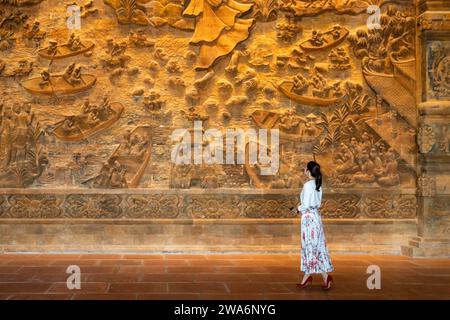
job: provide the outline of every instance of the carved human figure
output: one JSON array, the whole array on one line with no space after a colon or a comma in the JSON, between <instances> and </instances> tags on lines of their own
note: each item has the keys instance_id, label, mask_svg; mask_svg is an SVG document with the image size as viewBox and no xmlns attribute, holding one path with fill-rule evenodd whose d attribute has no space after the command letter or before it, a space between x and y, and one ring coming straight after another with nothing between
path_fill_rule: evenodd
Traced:
<instances>
[{"instance_id":1,"label":"carved human figure","mask_svg":"<svg viewBox=\"0 0 450 320\"><path fill-rule=\"evenodd\" d=\"M13 140L14 124L13 117L11 109L5 109L2 121L0 128L0 152L1 168L5 168L9 166L11 159L11 155Z\"/></svg>"},{"instance_id":2,"label":"carved human figure","mask_svg":"<svg viewBox=\"0 0 450 320\"><path fill-rule=\"evenodd\" d=\"M355 163L355 158L349 147L345 144L341 143L335 156L336 169L336 173L340 174L344 174L354 170L356 164Z\"/></svg>"},{"instance_id":3,"label":"carved human figure","mask_svg":"<svg viewBox=\"0 0 450 320\"><path fill-rule=\"evenodd\" d=\"M26 147L28 135L28 127L31 123L32 120L30 115L26 111L24 105L16 104L13 109L15 118L15 126L14 141L12 150L11 155L11 161L19 161L24 159L27 151Z\"/></svg>"},{"instance_id":4,"label":"carved human figure","mask_svg":"<svg viewBox=\"0 0 450 320\"><path fill-rule=\"evenodd\" d=\"M77 85L81 83L82 82L81 73L82 67L80 66L76 66L74 69L72 74L69 80L69 83L73 85Z\"/></svg>"},{"instance_id":5,"label":"carved human figure","mask_svg":"<svg viewBox=\"0 0 450 320\"><path fill-rule=\"evenodd\" d=\"M239 62L240 57L248 55L248 51L244 50L243 51L237 50L235 50L231 56L230 60L226 68L225 69L226 72L233 73L237 71L237 69Z\"/></svg>"},{"instance_id":6,"label":"carved human figure","mask_svg":"<svg viewBox=\"0 0 450 320\"><path fill-rule=\"evenodd\" d=\"M398 170L398 166L397 157L393 149L391 147L387 152L387 160L385 172L384 176L379 178L378 181L379 184L385 186L394 186L399 184L400 182L400 178Z\"/></svg>"},{"instance_id":7,"label":"carved human figure","mask_svg":"<svg viewBox=\"0 0 450 320\"><path fill-rule=\"evenodd\" d=\"M65 118L61 127L63 131L68 132L66 133L73 131L75 129L74 124L73 116L72 116Z\"/></svg>"},{"instance_id":8,"label":"carved human figure","mask_svg":"<svg viewBox=\"0 0 450 320\"><path fill-rule=\"evenodd\" d=\"M70 50L74 51L79 50L81 46L81 42L79 36L77 36L73 33L72 32L68 40L67 46L68 46Z\"/></svg>"},{"instance_id":9,"label":"carved human figure","mask_svg":"<svg viewBox=\"0 0 450 320\"><path fill-rule=\"evenodd\" d=\"M48 86L50 83L50 74L48 70L49 69L46 69L42 70L40 75L41 77L41 82L40 80L39 85L41 88L44 87Z\"/></svg>"},{"instance_id":10,"label":"carved human figure","mask_svg":"<svg viewBox=\"0 0 450 320\"><path fill-rule=\"evenodd\" d=\"M317 135L318 131L317 124L316 126L317 117L315 114L311 113L310 114L306 116L306 120L304 124L304 133L306 136L313 137Z\"/></svg>"},{"instance_id":11,"label":"carved human figure","mask_svg":"<svg viewBox=\"0 0 450 320\"><path fill-rule=\"evenodd\" d=\"M364 151L363 151L357 162L358 162L359 168L360 168L359 172L355 173L352 178L353 182L366 183L370 183L375 181L375 165L371 159L370 158L368 152Z\"/></svg>"},{"instance_id":12,"label":"carved human figure","mask_svg":"<svg viewBox=\"0 0 450 320\"><path fill-rule=\"evenodd\" d=\"M115 160L112 166L111 171L109 186L113 188L127 188L127 182L125 178L126 170L125 166L121 165L119 161Z\"/></svg>"},{"instance_id":13,"label":"carved human figure","mask_svg":"<svg viewBox=\"0 0 450 320\"><path fill-rule=\"evenodd\" d=\"M102 99L102 100L97 110L98 116L102 121L107 119L113 112L113 110L112 110L109 98L106 94Z\"/></svg>"},{"instance_id":14,"label":"carved human figure","mask_svg":"<svg viewBox=\"0 0 450 320\"><path fill-rule=\"evenodd\" d=\"M361 137L361 142L362 150L368 153L370 152L372 145L372 140L370 136L367 132L363 132L362 136Z\"/></svg>"},{"instance_id":15,"label":"carved human figure","mask_svg":"<svg viewBox=\"0 0 450 320\"><path fill-rule=\"evenodd\" d=\"M380 157L376 147L374 146L373 146L370 151L369 155L372 162L373 162L375 166L374 173L377 178L378 178L383 175L384 171L384 166L383 162Z\"/></svg>"},{"instance_id":16,"label":"carved human figure","mask_svg":"<svg viewBox=\"0 0 450 320\"><path fill-rule=\"evenodd\" d=\"M310 83L314 88L312 91L313 95L319 97L324 97L328 94L327 87L327 82L324 76L318 71L316 71Z\"/></svg>"},{"instance_id":17,"label":"carved human figure","mask_svg":"<svg viewBox=\"0 0 450 320\"><path fill-rule=\"evenodd\" d=\"M53 40L50 40L49 43L49 45L47 49L47 54L50 55L54 56L55 55L58 53L58 46L57 41Z\"/></svg>"},{"instance_id":18,"label":"carved human figure","mask_svg":"<svg viewBox=\"0 0 450 320\"><path fill-rule=\"evenodd\" d=\"M64 80L70 83L71 78L75 68L75 62L72 62L72 63L68 65L64 71L62 76Z\"/></svg>"},{"instance_id":19,"label":"carved human figure","mask_svg":"<svg viewBox=\"0 0 450 320\"><path fill-rule=\"evenodd\" d=\"M313 30L312 32L312 36L310 40L311 44L312 44L317 47L319 47L323 45L326 41L323 37L323 35L321 31Z\"/></svg>"},{"instance_id":20,"label":"carved human figure","mask_svg":"<svg viewBox=\"0 0 450 320\"><path fill-rule=\"evenodd\" d=\"M295 108L291 108L286 111L286 112L282 114L279 121L279 125L280 129L284 130L289 131L295 128L297 128L301 121L300 117L296 116L296 112Z\"/></svg>"},{"instance_id":21,"label":"carved human figure","mask_svg":"<svg viewBox=\"0 0 450 320\"><path fill-rule=\"evenodd\" d=\"M190 188L191 182L192 170L193 172L191 165L187 164L178 164L180 165L175 165L174 173L172 179L173 179L172 186L176 188L181 188L185 189Z\"/></svg>"},{"instance_id":22,"label":"carved human figure","mask_svg":"<svg viewBox=\"0 0 450 320\"><path fill-rule=\"evenodd\" d=\"M93 106L90 102L90 100L89 98L85 98L84 102L83 100L82 111L85 115L86 114L90 113L94 108L94 104Z\"/></svg>"},{"instance_id":23,"label":"carved human figure","mask_svg":"<svg viewBox=\"0 0 450 320\"><path fill-rule=\"evenodd\" d=\"M356 156L360 154L362 149L356 137L352 137L350 140L350 145L349 147L355 157L355 161L356 160Z\"/></svg>"},{"instance_id":24,"label":"carved human figure","mask_svg":"<svg viewBox=\"0 0 450 320\"><path fill-rule=\"evenodd\" d=\"M105 187L109 185L110 183L111 174L112 170L111 166L109 163L105 163L102 167L102 168L99 175L94 179L94 183L93 183L95 187Z\"/></svg>"},{"instance_id":25,"label":"carved human figure","mask_svg":"<svg viewBox=\"0 0 450 320\"><path fill-rule=\"evenodd\" d=\"M307 90L309 86L309 83L303 75L299 74L298 73L295 77L294 75L293 82L294 84L292 88L292 92L293 92L300 95L305 93Z\"/></svg>"}]
</instances>

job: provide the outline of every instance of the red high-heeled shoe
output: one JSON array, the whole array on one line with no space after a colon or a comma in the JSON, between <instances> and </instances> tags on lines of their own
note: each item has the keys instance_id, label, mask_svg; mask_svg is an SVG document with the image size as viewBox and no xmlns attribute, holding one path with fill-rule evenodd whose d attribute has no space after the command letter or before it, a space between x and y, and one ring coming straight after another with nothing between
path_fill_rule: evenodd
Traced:
<instances>
[{"instance_id":1,"label":"red high-heeled shoe","mask_svg":"<svg viewBox=\"0 0 450 320\"><path fill-rule=\"evenodd\" d=\"M327 278L325 284L326 285L322 285L322 289L326 291L330 289L331 289L331 288L334 283L333 279L331 275L327 275Z\"/></svg>"},{"instance_id":2,"label":"red high-heeled shoe","mask_svg":"<svg viewBox=\"0 0 450 320\"><path fill-rule=\"evenodd\" d=\"M304 283L297 283L296 286L300 288L304 288L309 287L312 285L312 276L309 276L305 281Z\"/></svg>"}]
</instances>

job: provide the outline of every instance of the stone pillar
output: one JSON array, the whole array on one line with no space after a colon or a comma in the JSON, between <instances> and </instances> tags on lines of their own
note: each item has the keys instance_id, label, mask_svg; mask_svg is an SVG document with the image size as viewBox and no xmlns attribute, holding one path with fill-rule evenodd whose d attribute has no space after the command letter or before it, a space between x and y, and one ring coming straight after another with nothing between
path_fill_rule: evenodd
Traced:
<instances>
[{"instance_id":1,"label":"stone pillar","mask_svg":"<svg viewBox=\"0 0 450 320\"><path fill-rule=\"evenodd\" d=\"M430 256L449 256L450 238L450 2L446 0L423 0L417 2L418 26L417 34L418 60L418 92L417 99L419 114L417 141L419 149L418 158L418 177L417 181L418 203L418 236L411 239L409 245L402 247L402 253L413 257Z\"/></svg>"}]
</instances>

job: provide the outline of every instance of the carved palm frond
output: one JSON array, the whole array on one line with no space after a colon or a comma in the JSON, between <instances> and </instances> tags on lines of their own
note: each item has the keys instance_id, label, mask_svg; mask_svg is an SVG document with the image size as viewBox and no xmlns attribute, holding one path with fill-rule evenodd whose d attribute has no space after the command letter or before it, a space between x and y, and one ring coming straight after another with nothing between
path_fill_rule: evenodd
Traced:
<instances>
[{"instance_id":1,"label":"carved palm frond","mask_svg":"<svg viewBox=\"0 0 450 320\"><path fill-rule=\"evenodd\" d=\"M132 17L137 9L137 7L136 0L121 0L120 2L120 6L117 10L117 14L118 14L129 19L130 18Z\"/></svg>"},{"instance_id":2,"label":"carved palm frond","mask_svg":"<svg viewBox=\"0 0 450 320\"><path fill-rule=\"evenodd\" d=\"M346 104L345 104L338 108L334 110L332 117L333 121L338 123L339 125L343 124L344 121L350 113Z\"/></svg>"},{"instance_id":3,"label":"carved palm frond","mask_svg":"<svg viewBox=\"0 0 450 320\"><path fill-rule=\"evenodd\" d=\"M276 17L278 8L279 8L278 0L254 0L253 12L253 16L262 18L263 21L268 21L271 19Z\"/></svg>"},{"instance_id":4,"label":"carved palm frond","mask_svg":"<svg viewBox=\"0 0 450 320\"><path fill-rule=\"evenodd\" d=\"M15 177L17 187L25 187L25 183L27 174L27 170L23 167L15 167L11 170Z\"/></svg>"},{"instance_id":5,"label":"carved palm frond","mask_svg":"<svg viewBox=\"0 0 450 320\"><path fill-rule=\"evenodd\" d=\"M15 42L16 40L14 36L14 32L12 31L0 30L0 50L6 50L11 48Z\"/></svg>"},{"instance_id":6,"label":"carved palm frond","mask_svg":"<svg viewBox=\"0 0 450 320\"><path fill-rule=\"evenodd\" d=\"M341 136L340 127L335 127L331 130L333 131L328 132L327 136L325 137L325 141L330 145L334 146L336 143L340 141Z\"/></svg>"},{"instance_id":7,"label":"carved palm frond","mask_svg":"<svg viewBox=\"0 0 450 320\"><path fill-rule=\"evenodd\" d=\"M19 0L0 0L0 4L8 4L14 6L18 6L19 2Z\"/></svg>"},{"instance_id":8,"label":"carved palm frond","mask_svg":"<svg viewBox=\"0 0 450 320\"><path fill-rule=\"evenodd\" d=\"M329 132L331 127L332 126L334 121L332 116L322 112L321 115L321 120L316 124L320 127L324 130L324 131Z\"/></svg>"},{"instance_id":9,"label":"carved palm frond","mask_svg":"<svg viewBox=\"0 0 450 320\"><path fill-rule=\"evenodd\" d=\"M326 152L326 148L325 144L321 142L319 145L314 146L313 151L314 154L320 154Z\"/></svg>"}]
</instances>

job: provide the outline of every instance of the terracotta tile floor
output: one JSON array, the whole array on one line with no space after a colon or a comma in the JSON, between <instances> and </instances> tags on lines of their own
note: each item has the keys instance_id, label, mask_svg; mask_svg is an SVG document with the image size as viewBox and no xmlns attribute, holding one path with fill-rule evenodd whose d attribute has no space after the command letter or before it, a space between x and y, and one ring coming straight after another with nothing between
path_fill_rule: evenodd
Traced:
<instances>
[{"instance_id":1,"label":"terracotta tile floor","mask_svg":"<svg viewBox=\"0 0 450 320\"><path fill-rule=\"evenodd\" d=\"M450 299L450 259L412 259L400 256L382 255L341 254L332 256L335 269L334 276L336 284L330 292L323 292L320 287L321 277L316 275L312 289L298 289L294 284L299 281L299 255L284 254L136 254L0 254L0 299L290 299ZM78 265L81 270L81 290L68 290L66 284L67 277L66 268L70 265ZM378 265L381 269L381 290L367 290L366 282L369 275L365 271L369 265Z\"/></svg>"}]
</instances>

